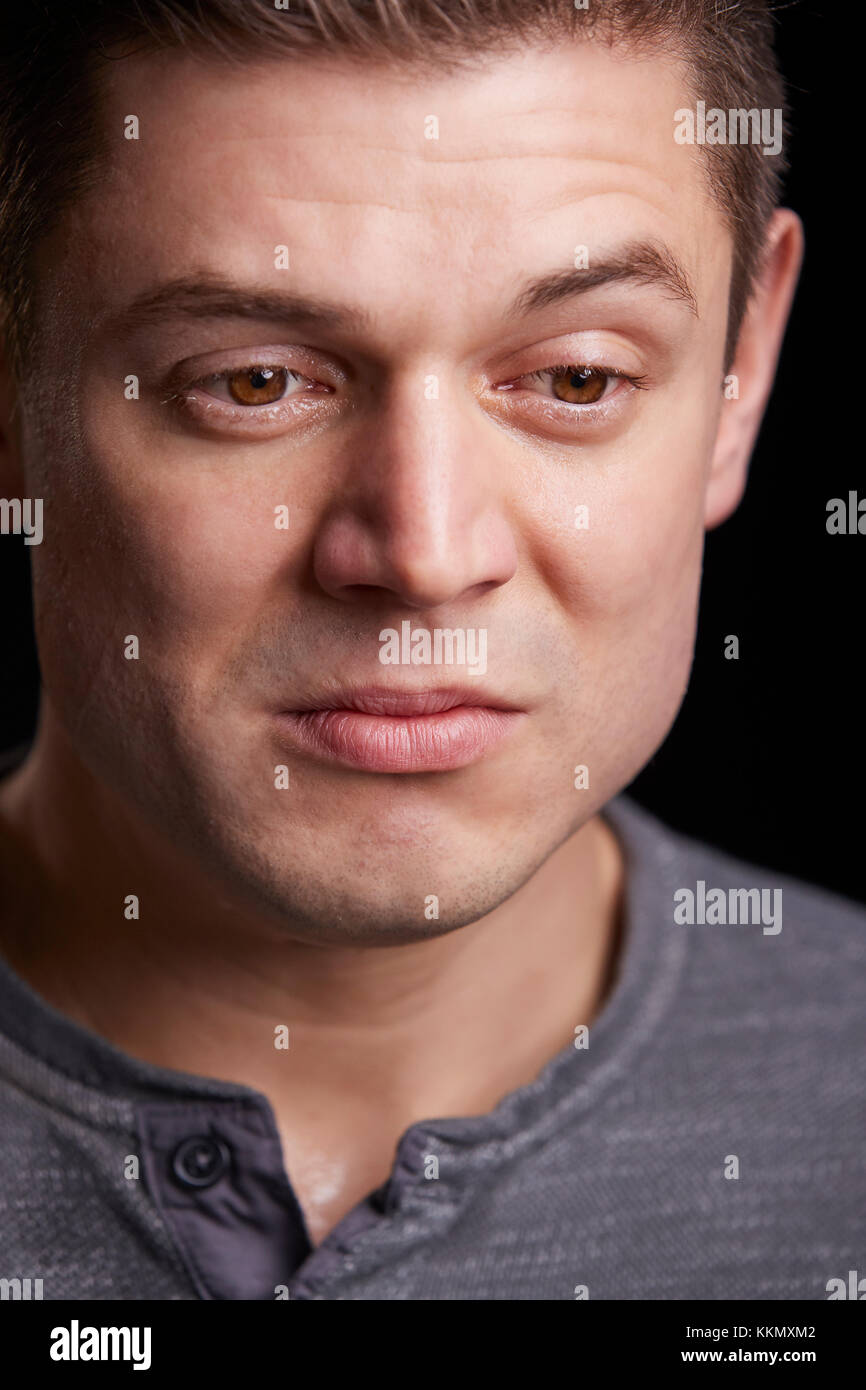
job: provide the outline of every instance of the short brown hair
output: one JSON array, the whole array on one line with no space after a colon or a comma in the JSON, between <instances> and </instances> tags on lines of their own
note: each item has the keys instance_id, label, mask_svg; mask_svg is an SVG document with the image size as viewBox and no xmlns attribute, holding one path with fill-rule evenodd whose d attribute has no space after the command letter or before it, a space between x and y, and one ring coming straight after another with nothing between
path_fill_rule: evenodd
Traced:
<instances>
[{"instance_id":1,"label":"short brown hair","mask_svg":"<svg viewBox=\"0 0 866 1390\"><path fill-rule=\"evenodd\" d=\"M178 46L228 62L323 55L424 66L462 67L490 49L584 38L664 51L684 62L693 98L722 109L784 110L784 88L773 50L773 19L766 0L592 0L581 10L569 0L289 0L287 9L272 0L162 0L43 0L33 7L5 7L0 27L0 188L0 302L4 335L13 373L22 379L34 330L33 250L76 196L98 180L101 148L98 117L99 77L105 66L137 53ZM785 156L766 157L756 144L706 145L709 183L734 238L725 361L729 363L758 267L767 222L779 199Z\"/></svg>"}]
</instances>

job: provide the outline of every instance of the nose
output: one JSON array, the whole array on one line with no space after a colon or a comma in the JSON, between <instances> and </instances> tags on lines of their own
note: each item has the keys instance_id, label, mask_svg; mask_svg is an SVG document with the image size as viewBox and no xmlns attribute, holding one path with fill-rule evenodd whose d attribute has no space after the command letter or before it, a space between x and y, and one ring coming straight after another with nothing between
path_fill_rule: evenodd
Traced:
<instances>
[{"instance_id":1,"label":"nose","mask_svg":"<svg viewBox=\"0 0 866 1390\"><path fill-rule=\"evenodd\" d=\"M468 393L450 380L433 396L429 376L414 372L393 383L351 435L351 454L340 469L341 487L319 526L314 548L314 574L323 591L345 603L369 600L371 590L379 590L407 608L433 608L487 592L508 582L517 570L517 545L508 509L504 472L497 457L495 429Z\"/></svg>"}]
</instances>

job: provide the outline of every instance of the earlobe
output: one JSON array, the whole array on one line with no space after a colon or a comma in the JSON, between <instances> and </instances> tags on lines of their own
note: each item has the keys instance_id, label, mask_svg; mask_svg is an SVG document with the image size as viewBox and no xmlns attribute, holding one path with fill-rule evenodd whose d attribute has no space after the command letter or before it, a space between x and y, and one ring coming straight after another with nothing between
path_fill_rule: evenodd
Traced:
<instances>
[{"instance_id":1,"label":"earlobe","mask_svg":"<svg viewBox=\"0 0 866 1390\"><path fill-rule=\"evenodd\" d=\"M751 455L773 382L803 257L804 241L801 219L790 209L780 208L775 210L767 229L761 270L741 327L735 355L726 384L713 457L706 490L705 527L709 530L725 521L737 507L744 492Z\"/></svg>"}]
</instances>

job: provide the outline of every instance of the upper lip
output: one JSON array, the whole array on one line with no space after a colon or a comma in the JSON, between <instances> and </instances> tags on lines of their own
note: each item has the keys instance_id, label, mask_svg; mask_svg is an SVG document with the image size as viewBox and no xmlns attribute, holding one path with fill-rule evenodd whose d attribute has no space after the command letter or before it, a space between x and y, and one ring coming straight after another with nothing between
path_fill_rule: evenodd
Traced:
<instances>
[{"instance_id":1,"label":"upper lip","mask_svg":"<svg viewBox=\"0 0 866 1390\"><path fill-rule=\"evenodd\" d=\"M287 712L346 709L373 715L407 716L437 713L460 706L483 707L505 710L520 710L521 706L477 685L467 686L429 687L412 690L381 686L351 687L321 693L295 702Z\"/></svg>"}]
</instances>

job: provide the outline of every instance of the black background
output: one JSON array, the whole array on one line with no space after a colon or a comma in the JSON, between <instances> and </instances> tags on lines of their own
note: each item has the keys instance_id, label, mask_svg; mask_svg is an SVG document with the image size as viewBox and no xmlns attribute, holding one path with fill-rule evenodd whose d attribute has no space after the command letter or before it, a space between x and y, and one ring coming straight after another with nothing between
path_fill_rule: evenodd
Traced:
<instances>
[{"instance_id":1,"label":"black background","mask_svg":"<svg viewBox=\"0 0 866 1390\"><path fill-rule=\"evenodd\" d=\"M827 534L827 501L854 489L866 496L855 411L861 388L856 363L838 340L859 289L860 237L834 162L827 157L834 145L844 147L853 90L838 71L839 47L828 62L823 56L839 37L820 6L800 2L778 10L778 48L788 84L792 131L786 201L805 220L806 260L774 390L756 450L746 498L734 517L707 537L700 625L690 689L671 735L630 789L637 799L677 828L751 860L866 901L860 801L866 763L862 730L863 575L866 536ZM0 591L3 595L4 678L0 687L0 747L11 747L30 737L36 716L37 666L30 626L28 553L20 537L0 536ZM846 184L859 194L859 140L851 140ZM740 637L740 660L724 659L725 635Z\"/></svg>"},{"instance_id":2,"label":"black background","mask_svg":"<svg viewBox=\"0 0 866 1390\"><path fill-rule=\"evenodd\" d=\"M866 901L862 796L866 766L863 731L864 575L866 536L827 534L827 501L853 490L866 497L862 441L852 430L860 387L847 345L846 323L862 293L846 186L860 167L861 147L853 114L857 89L843 66L854 36L825 6L799 3L777 10L777 48L786 79L792 130L785 202L802 216L806 235L806 255L777 379L753 458L747 494L737 514L707 537L699 635L689 692L670 738L630 789L637 799L677 828L748 858ZM724 660L724 636L740 636L740 660ZM845 171L844 150L857 163Z\"/></svg>"}]
</instances>

